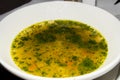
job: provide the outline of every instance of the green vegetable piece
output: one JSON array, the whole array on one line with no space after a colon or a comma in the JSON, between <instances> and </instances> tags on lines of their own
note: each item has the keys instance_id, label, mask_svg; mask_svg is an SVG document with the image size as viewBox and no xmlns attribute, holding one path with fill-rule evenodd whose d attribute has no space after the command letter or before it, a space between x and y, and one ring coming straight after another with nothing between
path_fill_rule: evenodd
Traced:
<instances>
[{"instance_id":1,"label":"green vegetable piece","mask_svg":"<svg viewBox=\"0 0 120 80\"><path fill-rule=\"evenodd\" d=\"M39 43L42 43L53 42L57 39L56 38L53 34L47 33L43 32L45 33L39 33L35 35L35 37Z\"/></svg>"},{"instance_id":2,"label":"green vegetable piece","mask_svg":"<svg viewBox=\"0 0 120 80\"><path fill-rule=\"evenodd\" d=\"M21 68L25 71L28 71L28 67L25 66Z\"/></svg>"},{"instance_id":3,"label":"green vegetable piece","mask_svg":"<svg viewBox=\"0 0 120 80\"><path fill-rule=\"evenodd\" d=\"M47 74L47 72L43 71L42 74L42 76L46 76Z\"/></svg>"},{"instance_id":4,"label":"green vegetable piece","mask_svg":"<svg viewBox=\"0 0 120 80\"><path fill-rule=\"evenodd\" d=\"M72 56L72 60L74 61L78 60L78 57L76 56Z\"/></svg>"},{"instance_id":5,"label":"green vegetable piece","mask_svg":"<svg viewBox=\"0 0 120 80\"><path fill-rule=\"evenodd\" d=\"M89 40L88 43L93 45L98 43L94 40Z\"/></svg>"},{"instance_id":6,"label":"green vegetable piece","mask_svg":"<svg viewBox=\"0 0 120 80\"><path fill-rule=\"evenodd\" d=\"M67 64L65 63L59 62L61 61L56 61L55 63L62 67L67 66Z\"/></svg>"},{"instance_id":7,"label":"green vegetable piece","mask_svg":"<svg viewBox=\"0 0 120 80\"><path fill-rule=\"evenodd\" d=\"M78 45L79 49L80 48L85 46L83 41L82 40L81 36L76 34L69 34L71 35L67 35L66 38L67 41L72 43Z\"/></svg>"},{"instance_id":8,"label":"green vegetable piece","mask_svg":"<svg viewBox=\"0 0 120 80\"><path fill-rule=\"evenodd\" d=\"M104 39L100 41L102 42L99 43L100 48L106 50L107 52L108 48L107 50L107 45Z\"/></svg>"},{"instance_id":9,"label":"green vegetable piece","mask_svg":"<svg viewBox=\"0 0 120 80\"><path fill-rule=\"evenodd\" d=\"M82 63L83 66L87 68L94 68L94 62L89 58L85 58Z\"/></svg>"},{"instance_id":10,"label":"green vegetable piece","mask_svg":"<svg viewBox=\"0 0 120 80\"><path fill-rule=\"evenodd\" d=\"M19 59L18 57L14 57L14 59L15 61Z\"/></svg>"},{"instance_id":11,"label":"green vegetable piece","mask_svg":"<svg viewBox=\"0 0 120 80\"><path fill-rule=\"evenodd\" d=\"M21 40L23 41L27 41L31 38L27 37L21 37Z\"/></svg>"},{"instance_id":12,"label":"green vegetable piece","mask_svg":"<svg viewBox=\"0 0 120 80\"><path fill-rule=\"evenodd\" d=\"M51 61L50 59L49 59L45 61L47 65L50 65Z\"/></svg>"},{"instance_id":13,"label":"green vegetable piece","mask_svg":"<svg viewBox=\"0 0 120 80\"><path fill-rule=\"evenodd\" d=\"M101 52L102 55L107 56L107 53L105 52Z\"/></svg>"}]
</instances>

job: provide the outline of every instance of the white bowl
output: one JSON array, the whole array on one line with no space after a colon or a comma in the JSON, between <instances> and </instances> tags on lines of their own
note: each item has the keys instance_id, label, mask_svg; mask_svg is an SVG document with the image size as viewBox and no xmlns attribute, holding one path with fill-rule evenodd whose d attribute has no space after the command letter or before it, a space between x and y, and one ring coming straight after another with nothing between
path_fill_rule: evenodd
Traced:
<instances>
[{"instance_id":1,"label":"white bowl","mask_svg":"<svg viewBox=\"0 0 120 80\"><path fill-rule=\"evenodd\" d=\"M40 3L23 8L16 11L9 15L0 22L0 63L7 69L14 74L24 79L33 80L56 80L88 80L96 78L108 72L109 71L119 63L120 59L120 35L119 37L120 31L120 21L114 17L114 16L107 12L99 8L81 3L73 2L55 1L54 2L50 2ZM85 75L75 77L65 78L45 78L32 75L26 73L19 69L14 63L11 58L10 53L10 48L12 41L18 32L20 32L22 29L35 23L38 22L46 20L53 20L56 19L67 19L79 21L90 25L95 27L97 29L103 34L106 39L108 43L108 54L107 58L104 63L100 68L93 72Z\"/></svg>"}]
</instances>

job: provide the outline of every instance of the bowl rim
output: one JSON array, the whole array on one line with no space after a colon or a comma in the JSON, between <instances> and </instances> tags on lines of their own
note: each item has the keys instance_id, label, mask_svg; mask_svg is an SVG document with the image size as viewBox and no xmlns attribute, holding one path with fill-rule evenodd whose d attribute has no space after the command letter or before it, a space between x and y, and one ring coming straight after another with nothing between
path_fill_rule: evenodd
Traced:
<instances>
[{"instance_id":1,"label":"bowl rim","mask_svg":"<svg viewBox=\"0 0 120 80\"><path fill-rule=\"evenodd\" d=\"M54 80L59 79L57 80L61 79L59 80L64 79L66 80L67 78L68 80L79 79L79 78L83 80L89 79L88 78L91 79L93 79L105 74L106 73L115 67L120 61L120 57L118 57L112 62L114 63L109 64L109 65L104 67L104 68L101 69L101 71L96 71L89 74L86 74L81 76L66 78L56 78L52 79L54 78L49 78L49 80ZM117 22L117 20L120 21L118 19L113 16L113 15L106 11L100 8L85 4L76 2L64 1L50 1L46 2L38 3L31 5L29 5L25 7L19 9L15 11L7 16L2 20L1 21L0 23L4 21L6 18L7 20L7 17L14 14L19 11L23 11L21 10L26 9L30 7L35 7L33 6L38 5L50 3L55 3L53 4L58 3L56 4L60 3L63 4L61 3L66 4L72 4L70 3L74 4L72 3L77 4L78 4L92 7L97 8L97 9L105 12L113 17L114 17L114 20L115 18ZM39 77L35 76L24 73L22 73L12 67L4 62L4 61L0 59L0 62L7 70L20 77L26 79L29 77L29 79L34 78L34 79L38 78L41 78ZM42 78L40 79L44 79L48 80L48 78L41 77ZM87 77L86 79L86 75Z\"/></svg>"}]
</instances>

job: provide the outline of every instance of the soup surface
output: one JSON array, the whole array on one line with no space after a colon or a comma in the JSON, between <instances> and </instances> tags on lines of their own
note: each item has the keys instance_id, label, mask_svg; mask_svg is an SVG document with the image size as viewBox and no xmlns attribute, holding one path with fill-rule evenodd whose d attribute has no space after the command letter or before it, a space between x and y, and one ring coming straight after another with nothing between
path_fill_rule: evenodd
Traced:
<instances>
[{"instance_id":1,"label":"soup surface","mask_svg":"<svg viewBox=\"0 0 120 80\"><path fill-rule=\"evenodd\" d=\"M14 61L18 67L28 73L39 76L48 77L68 77L77 76L85 74L92 72L98 68L100 67L100 66L104 61L107 55L108 49L107 44L105 39L98 31L91 27L83 23L75 21L69 20L47 20L49 21L45 21L34 24L23 30L16 36L12 43L11 50L11 55Z\"/></svg>"}]
</instances>

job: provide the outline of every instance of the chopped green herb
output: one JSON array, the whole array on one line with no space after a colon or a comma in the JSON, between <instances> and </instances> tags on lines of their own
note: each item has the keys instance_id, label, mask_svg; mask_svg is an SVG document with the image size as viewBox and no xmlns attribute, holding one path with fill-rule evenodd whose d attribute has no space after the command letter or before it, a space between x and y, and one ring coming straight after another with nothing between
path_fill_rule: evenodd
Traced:
<instances>
[{"instance_id":1,"label":"chopped green herb","mask_svg":"<svg viewBox=\"0 0 120 80\"><path fill-rule=\"evenodd\" d=\"M45 61L47 65L50 65L51 61L51 59L49 59Z\"/></svg>"},{"instance_id":2,"label":"chopped green herb","mask_svg":"<svg viewBox=\"0 0 120 80\"><path fill-rule=\"evenodd\" d=\"M17 47L20 48L24 46L24 43L25 42L21 41L19 42Z\"/></svg>"},{"instance_id":3,"label":"chopped green herb","mask_svg":"<svg viewBox=\"0 0 120 80\"><path fill-rule=\"evenodd\" d=\"M85 67L88 68L94 68L94 62L89 58L85 58L81 64Z\"/></svg>"},{"instance_id":4,"label":"chopped green herb","mask_svg":"<svg viewBox=\"0 0 120 80\"><path fill-rule=\"evenodd\" d=\"M42 76L46 76L47 74L47 72L43 71L42 74Z\"/></svg>"},{"instance_id":5,"label":"chopped green herb","mask_svg":"<svg viewBox=\"0 0 120 80\"><path fill-rule=\"evenodd\" d=\"M107 53L105 52L101 52L102 55L107 56Z\"/></svg>"},{"instance_id":6,"label":"chopped green herb","mask_svg":"<svg viewBox=\"0 0 120 80\"><path fill-rule=\"evenodd\" d=\"M72 56L72 60L75 61L79 58L76 56Z\"/></svg>"},{"instance_id":7,"label":"chopped green herb","mask_svg":"<svg viewBox=\"0 0 120 80\"><path fill-rule=\"evenodd\" d=\"M27 37L21 37L21 40L23 41L27 41L31 38Z\"/></svg>"},{"instance_id":8,"label":"chopped green herb","mask_svg":"<svg viewBox=\"0 0 120 80\"><path fill-rule=\"evenodd\" d=\"M53 34L45 33L39 33L35 35L35 37L39 43L42 43L53 42L57 39L56 38Z\"/></svg>"},{"instance_id":9,"label":"chopped green herb","mask_svg":"<svg viewBox=\"0 0 120 80\"><path fill-rule=\"evenodd\" d=\"M72 35L67 35L66 38L67 41L72 43L78 45L79 49L80 48L82 47L83 49L84 45L84 41L83 43L81 36L76 34L70 34Z\"/></svg>"},{"instance_id":10,"label":"chopped green herb","mask_svg":"<svg viewBox=\"0 0 120 80\"><path fill-rule=\"evenodd\" d=\"M89 40L88 42L89 44L93 44L93 45L97 44L95 40Z\"/></svg>"},{"instance_id":11,"label":"chopped green herb","mask_svg":"<svg viewBox=\"0 0 120 80\"><path fill-rule=\"evenodd\" d=\"M25 66L21 68L25 71L28 71L28 67Z\"/></svg>"},{"instance_id":12,"label":"chopped green herb","mask_svg":"<svg viewBox=\"0 0 120 80\"><path fill-rule=\"evenodd\" d=\"M18 60L19 58L18 57L14 57L14 60Z\"/></svg>"},{"instance_id":13,"label":"chopped green herb","mask_svg":"<svg viewBox=\"0 0 120 80\"><path fill-rule=\"evenodd\" d=\"M99 43L99 45L101 49L105 49L107 52L107 44L106 44L104 39L100 41L102 42Z\"/></svg>"}]
</instances>

